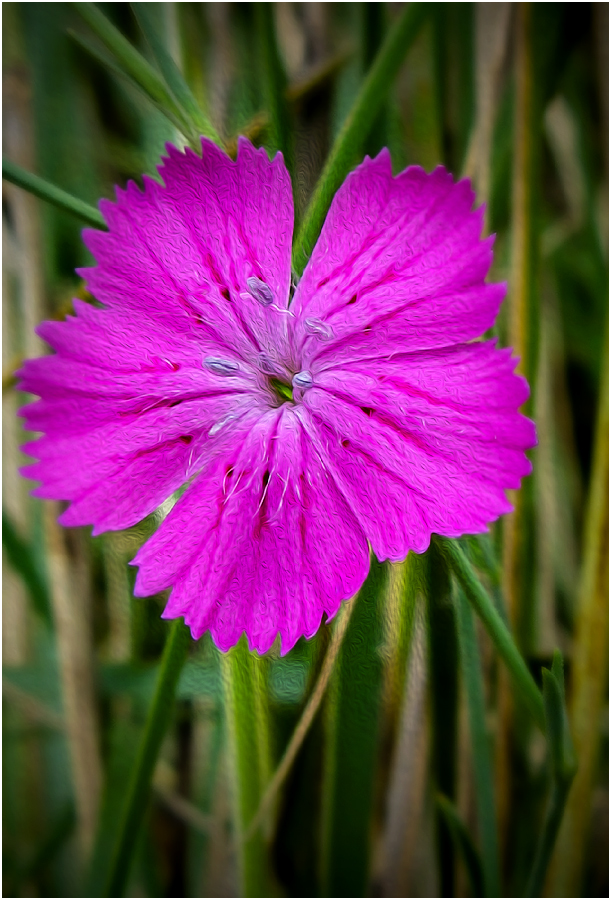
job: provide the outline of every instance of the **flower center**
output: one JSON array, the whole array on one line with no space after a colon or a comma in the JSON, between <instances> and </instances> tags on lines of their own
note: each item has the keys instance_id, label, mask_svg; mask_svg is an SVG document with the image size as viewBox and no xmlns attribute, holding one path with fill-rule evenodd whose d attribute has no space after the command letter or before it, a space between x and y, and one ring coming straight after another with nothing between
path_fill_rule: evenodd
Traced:
<instances>
[{"instance_id":1,"label":"flower center","mask_svg":"<svg viewBox=\"0 0 611 900\"><path fill-rule=\"evenodd\" d=\"M279 378L272 376L269 377L269 383L277 398L282 403L288 401L293 403L297 399L294 394L294 390L302 392L313 386L313 379L311 373L306 370L302 370L293 376L291 385Z\"/></svg>"},{"instance_id":2,"label":"flower center","mask_svg":"<svg viewBox=\"0 0 611 900\"><path fill-rule=\"evenodd\" d=\"M288 384L275 377L270 377L269 380L270 386L281 403L288 401L293 402L293 391L291 385Z\"/></svg>"}]
</instances>

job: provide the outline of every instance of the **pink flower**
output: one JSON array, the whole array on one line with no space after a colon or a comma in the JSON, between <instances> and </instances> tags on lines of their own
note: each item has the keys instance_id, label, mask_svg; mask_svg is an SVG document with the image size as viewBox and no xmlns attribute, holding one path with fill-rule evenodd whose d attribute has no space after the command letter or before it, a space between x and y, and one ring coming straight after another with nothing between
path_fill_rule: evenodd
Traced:
<instances>
[{"instance_id":1,"label":"pink flower","mask_svg":"<svg viewBox=\"0 0 611 900\"><path fill-rule=\"evenodd\" d=\"M517 411L528 395L526 380L515 375L510 351L474 340L493 325L506 287L483 282L492 261L492 238L481 240L482 210L471 211L474 195L467 180L456 184L441 166L430 175L414 166L393 178L388 150L364 162L348 177L334 199L316 247L291 300L292 192L280 153L273 162L242 139L236 163L204 139L202 157L170 147L161 171L166 187L146 178L143 193L131 182L114 203L100 202L110 232L84 231L84 240L99 264L81 273L102 309L74 300L76 317L43 324L38 331L57 353L24 364L20 388L42 398L24 409L28 429L46 433L24 449L40 461L23 471L41 483L36 496L71 501L59 520L66 526L94 525L93 534L132 526L186 484L190 486L133 561L139 568L134 592L141 597L172 587L164 617L182 616L196 639L208 628L220 649L228 650L245 630L251 648L265 653L280 632L283 652L319 628L323 611L330 617L360 588L369 571L369 545L378 558L396 561L427 548L433 532L450 537L486 531L490 522L512 509L504 494L532 469L523 451L535 445L535 426Z\"/></svg>"}]
</instances>

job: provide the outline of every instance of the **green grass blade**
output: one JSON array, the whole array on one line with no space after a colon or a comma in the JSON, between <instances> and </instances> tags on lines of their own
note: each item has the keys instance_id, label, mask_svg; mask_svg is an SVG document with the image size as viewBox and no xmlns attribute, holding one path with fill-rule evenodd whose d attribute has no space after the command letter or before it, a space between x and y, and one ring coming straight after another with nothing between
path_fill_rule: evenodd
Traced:
<instances>
[{"instance_id":1,"label":"green grass blade","mask_svg":"<svg viewBox=\"0 0 611 900\"><path fill-rule=\"evenodd\" d=\"M269 781L271 766L268 735L267 706L263 668L266 662L249 652L244 636L238 644L222 657L222 667L225 690L225 704L233 796L235 837L238 845L238 863L241 897L270 897L270 878L265 837L259 829L246 839L245 833L260 804L264 788Z\"/></svg>"},{"instance_id":2,"label":"green grass blade","mask_svg":"<svg viewBox=\"0 0 611 900\"><path fill-rule=\"evenodd\" d=\"M526 4L516 7L515 44L515 103L513 135L513 154L511 228L511 265L509 280L511 285L506 312L507 320L507 340L519 362L516 371L528 380L532 392L523 407L524 414L532 416L534 397L537 391L537 360L540 286L538 280L539 215L535 214L540 200L538 193L541 179L541 114L538 79L537 39L534 21L536 4ZM503 542L504 591L509 615L518 645L523 652L530 653L535 649L535 626L540 597L533 587L535 580L533 568L536 551L534 487L533 478L528 478L519 492L510 495L510 500L514 500L514 511L503 520Z\"/></svg>"},{"instance_id":3,"label":"green grass blade","mask_svg":"<svg viewBox=\"0 0 611 900\"><path fill-rule=\"evenodd\" d=\"M562 820L571 783L554 781L549 807L547 811L540 841L531 873L529 877L527 886L523 896L527 898L539 897L541 894L548 866Z\"/></svg>"},{"instance_id":4,"label":"green grass blade","mask_svg":"<svg viewBox=\"0 0 611 900\"><path fill-rule=\"evenodd\" d=\"M332 675L327 710L327 729L324 756L322 828L322 896L366 896L370 857L371 816L373 804L378 746L378 724L383 668L379 651L383 640L382 599L388 583L388 568L372 558L370 573L357 598L351 601L356 604Z\"/></svg>"},{"instance_id":5,"label":"green grass blade","mask_svg":"<svg viewBox=\"0 0 611 900\"><path fill-rule=\"evenodd\" d=\"M32 114L33 136L32 156L7 153L16 162L72 195L89 203L97 210L97 202L107 183L100 173L95 152L101 146L98 113L92 93L86 89L88 75L78 55L73 53L66 30L71 13L70 4L54 3L17 4L27 56L28 79L31 86L31 112L26 114L25 123ZM73 280L75 267L89 264L90 258L81 238L81 223L70 214L46 204L40 211L42 230L40 248L36 252L43 260L47 297L55 296L57 282ZM106 226L98 220L94 227Z\"/></svg>"},{"instance_id":6,"label":"green grass blade","mask_svg":"<svg viewBox=\"0 0 611 900\"><path fill-rule=\"evenodd\" d=\"M197 145L197 131L174 97L164 80L142 55L119 31L93 3L85 2L76 2L72 5L97 36L114 55L120 66L141 88L155 103L172 115L174 119L182 123L180 129L191 142Z\"/></svg>"},{"instance_id":7,"label":"green grass blade","mask_svg":"<svg viewBox=\"0 0 611 900\"><path fill-rule=\"evenodd\" d=\"M436 797L436 806L448 828L455 846L464 862L471 884L472 891L471 896L476 897L484 896L483 890L484 886L483 867L477 851L469 833L461 819L455 806L449 799L439 792Z\"/></svg>"},{"instance_id":8,"label":"green grass blade","mask_svg":"<svg viewBox=\"0 0 611 900\"><path fill-rule=\"evenodd\" d=\"M426 570L427 616L429 643L432 749L432 774L437 790L454 802L456 795L457 765L458 709L458 643L455 611L451 595L451 584L447 562L434 544L423 557ZM437 817L436 837L441 896L453 896L455 892L454 842L444 817Z\"/></svg>"},{"instance_id":9,"label":"green grass blade","mask_svg":"<svg viewBox=\"0 0 611 900\"><path fill-rule=\"evenodd\" d=\"M118 714L116 706L105 736L106 753L105 768L105 777L94 843L81 891L84 897L102 897L104 892L108 873L115 850L117 822L121 819L125 799L129 787L131 774L136 762L138 740L141 735L141 727L135 719L140 718L135 711L140 709L140 703L131 703L129 708L124 707Z\"/></svg>"},{"instance_id":10,"label":"green grass blade","mask_svg":"<svg viewBox=\"0 0 611 900\"><path fill-rule=\"evenodd\" d=\"M2 178L8 181L63 210L71 213L96 228L107 228L106 223L101 213L89 204L73 196L42 178L27 171L9 160L3 158L2 165Z\"/></svg>"},{"instance_id":11,"label":"green grass blade","mask_svg":"<svg viewBox=\"0 0 611 900\"><path fill-rule=\"evenodd\" d=\"M200 134L209 138L220 145L220 138L216 130L199 105L174 60L166 48L156 28L147 3L140 2L130 4L135 17L154 55L162 75L175 98Z\"/></svg>"},{"instance_id":12,"label":"green grass blade","mask_svg":"<svg viewBox=\"0 0 611 900\"><path fill-rule=\"evenodd\" d=\"M456 604L461 670L467 701L473 760L475 794L486 897L500 897L500 876L499 853L494 794L494 787L490 740L486 724L486 714L484 688L479 649L472 612L462 589L458 588L456 592Z\"/></svg>"},{"instance_id":13,"label":"green grass blade","mask_svg":"<svg viewBox=\"0 0 611 900\"><path fill-rule=\"evenodd\" d=\"M552 770L556 777L562 776L564 768L565 750L565 732L567 728L564 707L564 684L562 670L562 658L557 650L554 654L552 670L542 669L543 694L547 725L548 747L552 765ZM560 658L560 666L556 663ZM560 668L560 675L557 674Z\"/></svg>"},{"instance_id":14,"label":"green grass blade","mask_svg":"<svg viewBox=\"0 0 611 900\"><path fill-rule=\"evenodd\" d=\"M500 615L507 624L508 620L507 611L505 607L505 602L502 592L502 568L495 551L492 539L489 533L465 536L460 542L467 555L476 569L486 576L491 589L492 598Z\"/></svg>"},{"instance_id":15,"label":"green grass blade","mask_svg":"<svg viewBox=\"0 0 611 900\"><path fill-rule=\"evenodd\" d=\"M448 67L447 4L443 3L437 3L431 16L432 26L433 61L435 74L434 83L434 91L437 123L441 153L441 160L444 165L451 168L451 131L448 121Z\"/></svg>"},{"instance_id":16,"label":"green grass blade","mask_svg":"<svg viewBox=\"0 0 611 900\"><path fill-rule=\"evenodd\" d=\"M184 124L182 120L169 110L152 98L148 92L121 67L110 54L79 33L69 30L68 34L73 40L104 67L113 72L130 85L139 95L143 96L159 110L179 133L184 133Z\"/></svg>"},{"instance_id":17,"label":"green grass blade","mask_svg":"<svg viewBox=\"0 0 611 900\"><path fill-rule=\"evenodd\" d=\"M40 570L35 557L29 545L18 533L8 514L3 509L2 514L2 544L12 567L20 574L28 589L34 609L50 629L53 624L49 591L45 579Z\"/></svg>"},{"instance_id":18,"label":"green grass blade","mask_svg":"<svg viewBox=\"0 0 611 900\"><path fill-rule=\"evenodd\" d=\"M310 255L333 197L354 162L354 149L365 139L405 55L416 37L427 13L427 4L411 3L406 5L398 20L390 30L371 68L332 148L294 243L293 266L297 273L301 274Z\"/></svg>"},{"instance_id":19,"label":"green grass blade","mask_svg":"<svg viewBox=\"0 0 611 900\"><path fill-rule=\"evenodd\" d=\"M543 699L507 627L504 623L491 600L474 573L464 553L457 542L443 538L435 537L434 539L448 560L455 575L462 587L469 601L483 622L497 651L505 663L519 695L530 712L539 728L545 733L546 726Z\"/></svg>"},{"instance_id":20,"label":"green grass blade","mask_svg":"<svg viewBox=\"0 0 611 900\"><path fill-rule=\"evenodd\" d=\"M541 835L524 895L526 897L539 897L542 891L547 870L562 820L568 796L577 767L569 732L564 700L564 686L562 656L555 650L552 670L543 669L543 694L547 726L548 748L552 772L552 791Z\"/></svg>"},{"instance_id":21,"label":"green grass blade","mask_svg":"<svg viewBox=\"0 0 611 900\"><path fill-rule=\"evenodd\" d=\"M595 442L585 518L583 544L584 548L577 606L577 615L572 662L572 688L569 706L571 726L579 765L554 859L552 891L555 895L577 896L582 892L588 839L588 824L591 819L597 771L602 764L601 749L601 714L604 708L608 677L609 596L609 425L608 335L605 335L605 348L601 367Z\"/></svg>"},{"instance_id":22,"label":"green grass blade","mask_svg":"<svg viewBox=\"0 0 611 900\"><path fill-rule=\"evenodd\" d=\"M458 173L462 168L469 134L473 117L474 98L473 47L474 17L473 12L474 4L437 3L434 7L432 18L433 30L433 51L435 75L435 94L439 134L442 151L442 162L453 172Z\"/></svg>"},{"instance_id":23,"label":"green grass blade","mask_svg":"<svg viewBox=\"0 0 611 900\"><path fill-rule=\"evenodd\" d=\"M258 1L255 5L255 18L261 57L265 101L270 115L270 147L273 151L281 150L294 185L294 158L292 142L291 125L286 94L287 80L278 49L274 23L274 11L273 4Z\"/></svg>"},{"instance_id":24,"label":"green grass blade","mask_svg":"<svg viewBox=\"0 0 611 900\"><path fill-rule=\"evenodd\" d=\"M181 620L177 619L172 624L163 653L154 697L149 710L136 761L118 828L114 854L108 871L104 896L111 897L121 897L125 889L141 823L148 803L152 778L160 747L171 718L176 687L186 656L190 640L190 634Z\"/></svg>"},{"instance_id":25,"label":"green grass blade","mask_svg":"<svg viewBox=\"0 0 611 900\"><path fill-rule=\"evenodd\" d=\"M387 28L387 10L385 4L373 2L358 3L358 10L360 30L360 58L363 74L367 74L382 44ZM364 145L358 149L373 158L381 149L389 143L388 100L380 104L375 118L365 139Z\"/></svg>"}]
</instances>

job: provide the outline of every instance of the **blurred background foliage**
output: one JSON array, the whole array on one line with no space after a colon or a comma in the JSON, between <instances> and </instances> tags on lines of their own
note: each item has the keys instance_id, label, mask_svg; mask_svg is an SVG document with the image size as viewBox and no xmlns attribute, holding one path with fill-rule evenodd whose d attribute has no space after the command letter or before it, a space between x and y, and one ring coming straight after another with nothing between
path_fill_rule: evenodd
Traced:
<instances>
[{"instance_id":1,"label":"blurred background foliage","mask_svg":"<svg viewBox=\"0 0 611 900\"><path fill-rule=\"evenodd\" d=\"M493 279L509 281L509 293L495 330L503 344L513 346L533 388L527 411L538 423L539 445L532 453L534 471L516 500L516 512L491 530L490 538L462 543L503 612L538 684L556 646L563 650L570 724L579 766L543 889L547 896L608 896L608 5L600 3L429 3L370 127L352 149L354 163L388 145L396 172L413 163L430 170L440 163L472 180L486 211L486 229L497 234ZM244 881L245 852L260 857L260 896L496 896L500 876L504 896L523 895L543 825L552 771L544 740L514 700L497 657L437 550L397 566L375 568L345 632L325 696L258 836L243 845L236 839L234 727L220 656L207 636L190 645L125 885L127 896L238 896L250 889ZM57 527L58 503L33 501L18 474L24 437L16 411L27 399L15 391L13 374L21 359L45 352L33 329L43 318L64 318L74 296L87 297L74 269L89 263L78 219L3 182L3 834L4 896L101 896L105 890L126 789L152 697L168 625L159 618L165 599L133 600L130 560L165 510L127 532L91 538L89 530ZM297 218L302 219L319 174L385 36L403 13L399 3L105 3L98 8L154 66L154 55L138 23L138 11L151 23L230 153L241 132L272 152L281 147L293 172ZM127 180L155 173L166 141L185 143L174 125L117 67L73 3L3 3L3 156L93 205ZM251 760L255 808L301 717L333 638L326 624L310 642L302 641L283 659L275 649L255 666L253 703L262 742Z\"/></svg>"}]
</instances>

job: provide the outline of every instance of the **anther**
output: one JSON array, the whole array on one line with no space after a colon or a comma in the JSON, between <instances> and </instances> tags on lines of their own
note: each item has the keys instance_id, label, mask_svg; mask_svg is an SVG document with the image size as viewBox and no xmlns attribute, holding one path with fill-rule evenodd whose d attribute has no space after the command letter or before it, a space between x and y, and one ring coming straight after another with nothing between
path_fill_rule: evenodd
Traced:
<instances>
[{"instance_id":1,"label":"anther","mask_svg":"<svg viewBox=\"0 0 611 900\"><path fill-rule=\"evenodd\" d=\"M236 375L239 370L239 365L235 362L214 357L206 357L204 360L204 365L207 369L215 374L230 377Z\"/></svg>"},{"instance_id":2,"label":"anther","mask_svg":"<svg viewBox=\"0 0 611 900\"><path fill-rule=\"evenodd\" d=\"M256 276L247 278L247 286L249 293L264 306L268 306L273 303L274 298L271 290L267 284Z\"/></svg>"},{"instance_id":3,"label":"anther","mask_svg":"<svg viewBox=\"0 0 611 900\"><path fill-rule=\"evenodd\" d=\"M335 335L331 326L320 319L316 317L309 317L305 319L304 323L306 331L311 335L317 336L320 340L325 341L331 340Z\"/></svg>"},{"instance_id":4,"label":"anther","mask_svg":"<svg viewBox=\"0 0 611 900\"><path fill-rule=\"evenodd\" d=\"M305 390L313 386L313 379L311 374L308 370L304 370L294 375L292 382L293 387L300 389Z\"/></svg>"}]
</instances>

